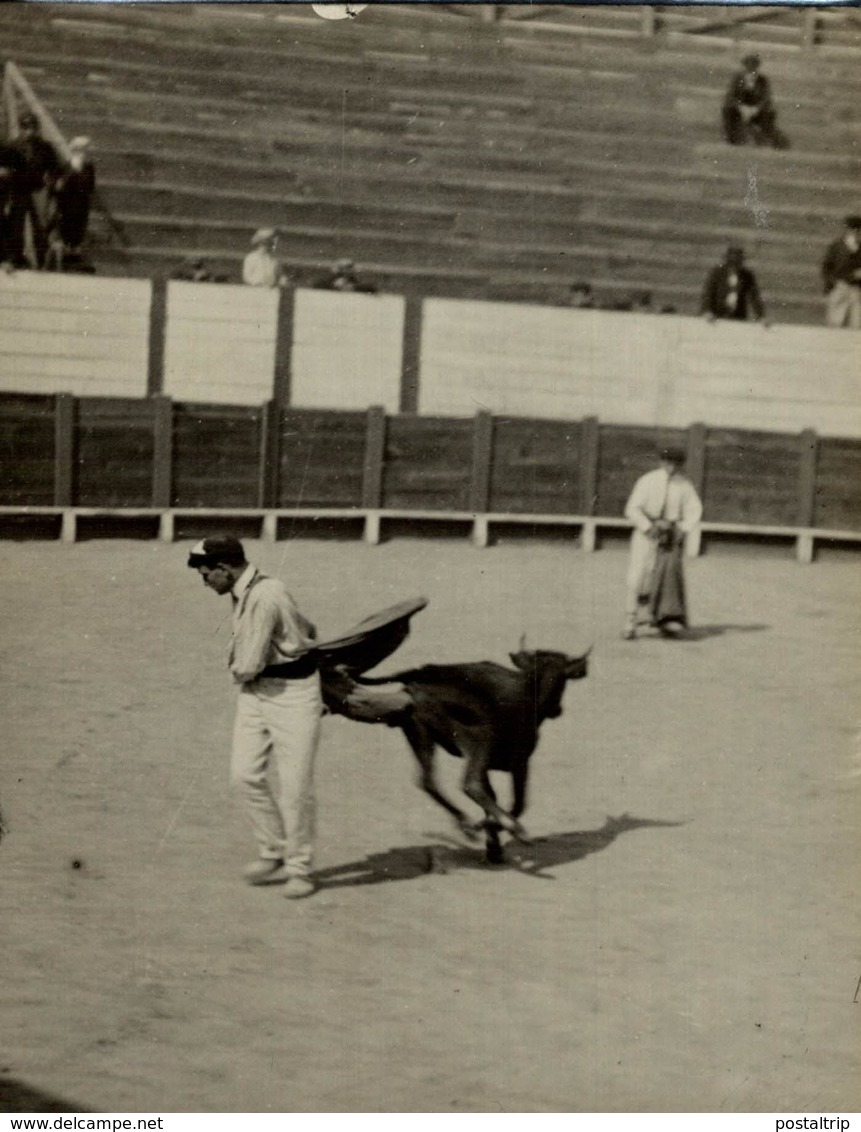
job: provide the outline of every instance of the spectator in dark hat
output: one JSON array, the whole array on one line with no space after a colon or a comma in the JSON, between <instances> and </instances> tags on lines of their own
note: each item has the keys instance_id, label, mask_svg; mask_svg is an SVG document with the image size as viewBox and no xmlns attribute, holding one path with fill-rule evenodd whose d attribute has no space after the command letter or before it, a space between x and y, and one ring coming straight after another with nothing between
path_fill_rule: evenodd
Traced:
<instances>
[{"instance_id":1,"label":"spectator in dark hat","mask_svg":"<svg viewBox=\"0 0 861 1132\"><path fill-rule=\"evenodd\" d=\"M708 274L703 292L700 312L710 321L722 319L746 320L750 314L765 325L765 309L754 273L744 265L744 249L734 245L728 248L722 263L714 267Z\"/></svg>"},{"instance_id":2,"label":"spectator in dark hat","mask_svg":"<svg viewBox=\"0 0 861 1132\"><path fill-rule=\"evenodd\" d=\"M42 268L47 250L55 181L61 172L61 164L54 146L42 137L40 123L35 114L27 111L19 118L19 134L7 147L13 157L15 165L12 176L12 188L8 219L11 257L16 266ZM32 248L32 264L27 259L26 244L28 222Z\"/></svg>"},{"instance_id":3,"label":"spectator in dark hat","mask_svg":"<svg viewBox=\"0 0 861 1132\"><path fill-rule=\"evenodd\" d=\"M311 895L315 888L311 873L314 839L315 805L313 775L322 708L320 681L313 645L317 630L300 612L282 581L267 576L247 561L242 543L236 537L221 535L203 539L192 548L187 563L217 595L232 597L232 636L227 663L238 689L231 759L231 781L246 806L259 855L244 871L246 882L257 885L286 882L283 893L288 899ZM277 768L278 790L274 791L267 773L272 762Z\"/></svg>"},{"instance_id":4,"label":"spectator in dark hat","mask_svg":"<svg viewBox=\"0 0 861 1132\"><path fill-rule=\"evenodd\" d=\"M759 145L769 144L777 148L787 148L789 142L777 126L777 115L772 99L770 83L766 76L760 72L760 57L750 53L742 61L742 69L732 76L723 104L722 111L724 135L729 143L735 145L743 144L750 140Z\"/></svg>"},{"instance_id":5,"label":"spectator in dark hat","mask_svg":"<svg viewBox=\"0 0 861 1132\"><path fill-rule=\"evenodd\" d=\"M822 266L823 283L826 296L826 321L829 326L861 329L861 215L846 216L844 235L829 245Z\"/></svg>"},{"instance_id":6,"label":"spectator in dark hat","mask_svg":"<svg viewBox=\"0 0 861 1132\"><path fill-rule=\"evenodd\" d=\"M357 274L355 263L349 259L341 259L334 262L330 270L313 285L318 289L323 289L346 292L371 293L376 293L376 287L365 281L360 280Z\"/></svg>"}]
</instances>

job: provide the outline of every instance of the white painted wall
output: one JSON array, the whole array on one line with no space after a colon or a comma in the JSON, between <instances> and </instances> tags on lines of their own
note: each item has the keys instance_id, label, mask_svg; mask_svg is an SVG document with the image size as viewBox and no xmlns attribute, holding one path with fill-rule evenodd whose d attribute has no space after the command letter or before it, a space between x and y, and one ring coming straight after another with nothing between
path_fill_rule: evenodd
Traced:
<instances>
[{"instance_id":1,"label":"white painted wall","mask_svg":"<svg viewBox=\"0 0 861 1132\"><path fill-rule=\"evenodd\" d=\"M361 294L299 289L295 294L293 346L291 364L291 404L298 407L342 409L363 409L371 405L382 405L388 412L395 413L399 409L403 327L405 302L401 296Z\"/></svg>"},{"instance_id":2,"label":"white painted wall","mask_svg":"<svg viewBox=\"0 0 861 1132\"><path fill-rule=\"evenodd\" d=\"M685 427L697 420L715 426L791 431L811 427L824 435L861 436L861 335L854 331L781 325L768 329L752 323L707 323L699 318L532 307L509 304L433 299L425 301L421 351L420 413L469 416L482 407L498 415L574 419L593 414L610 423Z\"/></svg>"},{"instance_id":3,"label":"white painted wall","mask_svg":"<svg viewBox=\"0 0 861 1132\"><path fill-rule=\"evenodd\" d=\"M255 405L272 399L279 293L276 289L231 285L173 281L168 284L164 369L164 393L176 400L232 404Z\"/></svg>"},{"instance_id":4,"label":"white painted wall","mask_svg":"<svg viewBox=\"0 0 861 1132\"><path fill-rule=\"evenodd\" d=\"M68 393L76 396L143 397L147 391L148 333L151 287L150 281L20 271L10 274L0 273L0 390L41 394Z\"/></svg>"}]
</instances>

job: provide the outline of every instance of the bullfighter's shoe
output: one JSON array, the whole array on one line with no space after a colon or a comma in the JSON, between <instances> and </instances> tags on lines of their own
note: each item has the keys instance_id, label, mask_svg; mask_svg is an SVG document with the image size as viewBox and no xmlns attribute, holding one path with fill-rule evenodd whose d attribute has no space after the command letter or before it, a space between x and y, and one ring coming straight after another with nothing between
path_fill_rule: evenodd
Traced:
<instances>
[{"instance_id":1,"label":"bullfighter's shoe","mask_svg":"<svg viewBox=\"0 0 861 1132\"><path fill-rule=\"evenodd\" d=\"M289 878L282 892L283 896L288 899L298 899L310 896L316 891L316 883L307 876L295 875Z\"/></svg>"},{"instance_id":2,"label":"bullfighter's shoe","mask_svg":"<svg viewBox=\"0 0 861 1132\"><path fill-rule=\"evenodd\" d=\"M285 879L283 859L260 858L246 867L243 871L243 876L247 883L254 885L260 885L280 882Z\"/></svg>"}]
</instances>

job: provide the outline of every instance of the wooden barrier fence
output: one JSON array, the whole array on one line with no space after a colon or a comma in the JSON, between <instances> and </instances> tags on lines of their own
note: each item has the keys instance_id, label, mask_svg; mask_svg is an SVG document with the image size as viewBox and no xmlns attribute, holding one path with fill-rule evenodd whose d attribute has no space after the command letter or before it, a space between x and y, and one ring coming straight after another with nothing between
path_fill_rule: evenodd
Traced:
<instances>
[{"instance_id":1,"label":"wooden barrier fence","mask_svg":"<svg viewBox=\"0 0 861 1132\"><path fill-rule=\"evenodd\" d=\"M702 531L793 539L800 560L811 561L816 541L861 542L861 442L802 433L770 433L692 425L688 430L607 424L593 417L571 422L494 416L481 410L472 419L385 414L379 406L363 411L286 409L272 402L256 407L175 402L167 398L123 399L8 394L0 396L0 440L8 473L0 484L0 532L13 536L36 524L44 533L73 542L82 532L108 533L135 523L151 526L153 536L172 541L202 519L246 523L265 537L277 538L286 524L309 523L311 531L360 524L366 541L378 542L390 521L468 528L476 545L487 545L495 527L569 528L590 551L601 529L627 528L623 507L634 480L653 464L656 447L673 443L687 448L688 470L705 503Z\"/></svg>"}]
</instances>

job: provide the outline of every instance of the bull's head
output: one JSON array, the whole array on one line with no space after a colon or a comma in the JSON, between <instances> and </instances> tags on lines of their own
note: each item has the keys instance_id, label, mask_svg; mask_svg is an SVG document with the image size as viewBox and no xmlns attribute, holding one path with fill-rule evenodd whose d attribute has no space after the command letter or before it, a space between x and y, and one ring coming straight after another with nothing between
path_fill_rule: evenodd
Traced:
<instances>
[{"instance_id":1,"label":"bull's head","mask_svg":"<svg viewBox=\"0 0 861 1132\"><path fill-rule=\"evenodd\" d=\"M588 659L592 646L581 656L573 657L563 653L549 650L528 651L524 648L525 636L521 638L519 652L509 654L513 665L527 676L534 697L536 714L540 718L555 718L561 715L564 690L566 681L585 678L588 672Z\"/></svg>"}]
</instances>

